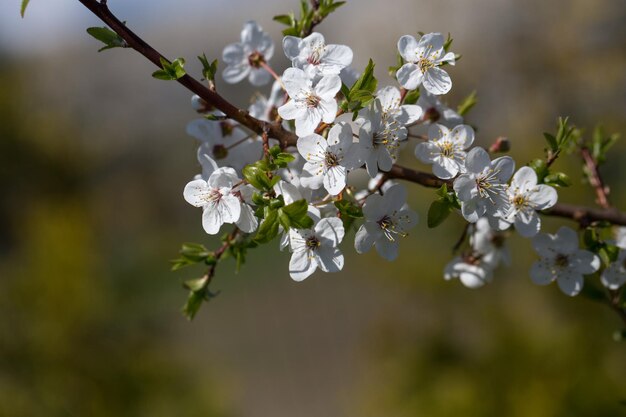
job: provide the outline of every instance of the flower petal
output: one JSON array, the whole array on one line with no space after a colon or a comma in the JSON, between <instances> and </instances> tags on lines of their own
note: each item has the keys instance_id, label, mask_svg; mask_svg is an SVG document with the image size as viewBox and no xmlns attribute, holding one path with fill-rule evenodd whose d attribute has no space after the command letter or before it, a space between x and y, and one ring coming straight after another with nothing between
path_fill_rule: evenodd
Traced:
<instances>
[{"instance_id":1,"label":"flower petal","mask_svg":"<svg viewBox=\"0 0 626 417\"><path fill-rule=\"evenodd\" d=\"M325 218L320 220L315 227L315 233L320 237L326 239L330 242L332 246L338 245L342 240L344 236L345 232L342 221L336 217L331 217L329 218Z\"/></svg>"},{"instance_id":2,"label":"flower petal","mask_svg":"<svg viewBox=\"0 0 626 417\"><path fill-rule=\"evenodd\" d=\"M396 77L401 86L409 90L414 90L421 84L423 79L423 75L419 69L417 65L410 63L405 63L396 73Z\"/></svg>"},{"instance_id":3,"label":"flower petal","mask_svg":"<svg viewBox=\"0 0 626 417\"><path fill-rule=\"evenodd\" d=\"M313 274L317 268L317 263L313 261L312 257L310 255L308 250L297 250L299 251L294 251L290 259L289 267L289 271L291 278L295 281L301 281Z\"/></svg>"},{"instance_id":4,"label":"flower petal","mask_svg":"<svg viewBox=\"0 0 626 417\"><path fill-rule=\"evenodd\" d=\"M190 204L196 207L201 207L206 205L207 201L206 197L210 191L210 189L206 181L202 179L190 181L185 187L183 193L184 199Z\"/></svg>"},{"instance_id":5,"label":"flower petal","mask_svg":"<svg viewBox=\"0 0 626 417\"><path fill-rule=\"evenodd\" d=\"M437 67L434 67L429 69L424 73L423 78L423 85L426 90L433 94L438 95L442 95L447 93L451 90L452 82L450 77L447 72Z\"/></svg>"}]
</instances>

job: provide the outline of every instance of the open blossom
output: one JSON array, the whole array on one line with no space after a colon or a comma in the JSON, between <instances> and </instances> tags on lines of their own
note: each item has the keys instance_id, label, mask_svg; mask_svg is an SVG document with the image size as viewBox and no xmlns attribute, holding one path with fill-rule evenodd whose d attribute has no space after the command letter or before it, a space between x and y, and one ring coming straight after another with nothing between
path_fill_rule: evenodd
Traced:
<instances>
[{"instance_id":1,"label":"open blossom","mask_svg":"<svg viewBox=\"0 0 626 417\"><path fill-rule=\"evenodd\" d=\"M315 134L299 138L297 144L298 151L306 161L300 181L302 185L314 189L319 189L322 185L332 195L337 195L345 188L348 170L357 168L360 164L360 152L359 145L353 142L352 129L348 123L342 122L332 127L328 134L328 138Z\"/></svg>"},{"instance_id":2,"label":"open blossom","mask_svg":"<svg viewBox=\"0 0 626 417\"><path fill-rule=\"evenodd\" d=\"M420 143L415 147L415 154L418 159L425 163L433 165L433 173L438 177L442 179L450 179L456 177L459 172L463 173L466 155L466 150L470 147L474 140L474 131L469 125L459 125L450 131L447 127L437 124L432 124L428 132L428 141Z\"/></svg>"},{"instance_id":3,"label":"open blossom","mask_svg":"<svg viewBox=\"0 0 626 417\"><path fill-rule=\"evenodd\" d=\"M388 86L379 90L376 94L376 98L380 101L382 110L383 118L387 123L396 122L403 126L416 122L423 116L423 109L418 105L401 104L401 93L395 86Z\"/></svg>"},{"instance_id":4,"label":"open blossom","mask_svg":"<svg viewBox=\"0 0 626 417\"><path fill-rule=\"evenodd\" d=\"M495 269L501 262L508 266L511 262L510 253L505 245L506 236L504 232L494 229L490 224L487 218L481 218L473 225L473 229L469 239L471 247L474 253L480 256L485 263L490 265Z\"/></svg>"},{"instance_id":5,"label":"open blossom","mask_svg":"<svg viewBox=\"0 0 626 417\"><path fill-rule=\"evenodd\" d=\"M237 83L248 77L249 81L256 86L266 85L271 80L271 75L263 68L261 64L267 62L272 57L274 48L273 42L270 36L254 21L245 22L241 35L241 42L231 44L225 47L222 58L227 65L223 72L223 77L226 82L231 83Z\"/></svg>"},{"instance_id":6,"label":"open blossom","mask_svg":"<svg viewBox=\"0 0 626 417\"><path fill-rule=\"evenodd\" d=\"M538 234L532 240L534 248L541 258L533 264L530 271L531 278L537 285L547 285L556 280L561 291L570 296L575 296L581 291L584 281L583 275L592 274L600 268L600 259L594 253L579 248L579 241L577 233L569 227L561 227L556 234Z\"/></svg>"},{"instance_id":7,"label":"open blossom","mask_svg":"<svg viewBox=\"0 0 626 417\"><path fill-rule=\"evenodd\" d=\"M509 207L503 218L506 222L514 224L516 229L521 236L526 237L531 237L536 235L540 231L541 225L541 220L537 213L538 210L543 210L552 207L557 201L557 192L553 187L542 184L537 184L537 176L535 172L532 168L526 166L521 168L515 173L508 189L509 203Z\"/></svg>"},{"instance_id":8,"label":"open blossom","mask_svg":"<svg viewBox=\"0 0 626 417\"><path fill-rule=\"evenodd\" d=\"M236 223L241 230L248 233L253 232L257 226L257 221L248 205L243 202L243 196L237 185L241 182L234 169L227 167L221 167L211 173L208 179L194 179L186 185L183 194L186 201L193 206L203 208L202 222L205 231L209 234L217 234L224 223Z\"/></svg>"},{"instance_id":9,"label":"open blossom","mask_svg":"<svg viewBox=\"0 0 626 417\"><path fill-rule=\"evenodd\" d=\"M313 273L319 268L325 272L338 272L343 268L344 262L344 256L338 248L338 244L342 241L344 234L344 228L342 222L338 217L320 219L313 229L290 229L290 242L292 253L289 265L289 269L291 278L296 281L302 281Z\"/></svg>"},{"instance_id":10,"label":"open blossom","mask_svg":"<svg viewBox=\"0 0 626 417\"><path fill-rule=\"evenodd\" d=\"M337 111L337 104L335 97L341 87L341 80L338 75L326 75L314 84L312 79L307 76L300 68L288 68L284 73L282 79L290 100L278 109L278 113L284 120L295 120L296 134L301 137L312 134L322 120L325 123L332 123L335 119Z\"/></svg>"},{"instance_id":11,"label":"open blossom","mask_svg":"<svg viewBox=\"0 0 626 417\"><path fill-rule=\"evenodd\" d=\"M616 290L626 283L626 250L620 249L617 259L613 262L602 272L601 279L602 284L607 288L611 290Z\"/></svg>"},{"instance_id":12,"label":"open blossom","mask_svg":"<svg viewBox=\"0 0 626 417\"><path fill-rule=\"evenodd\" d=\"M232 122L226 121L213 121L205 119L197 119L188 123L186 130L188 134L201 142L200 148L202 153L208 155L213 159L217 161L219 166L229 166L234 168L239 171L246 165L257 161L262 155L262 145L261 141L252 139L249 134Z\"/></svg>"},{"instance_id":13,"label":"open blossom","mask_svg":"<svg viewBox=\"0 0 626 417\"><path fill-rule=\"evenodd\" d=\"M472 289L481 287L492 280L493 276L493 268L488 257L475 257L469 255L465 256L457 256L446 265L444 269L444 280L459 279L464 286Z\"/></svg>"},{"instance_id":14,"label":"open blossom","mask_svg":"<svg viewBox=\"0 0 626 417\"><path fill-rule=\"evenodd\" d=\"M339 75L341 71L352 63L353 55L352 49L344 45L327 45L322 34L318 33L313 33L304 39L292 36L286 36L283 40L283 46L286 57L291 60L294 67L304 70L310 78L314 78L318 76L331 75Z\"/></svg>"},{"instance_id":15,"label":"open blossom","mask_svg":"<svg viewBox=\"0 0 626 417\"><path fill-rule=\"evenodd\" d=\"M418 218L415 212L405 207L406 203L406 189L397 183L385 191L384 195L374 194L367 197L363 206L363 212L365 219L365 223L361 225L356 234L355 241L355 248L358 253L365 253L375 246L378 253L387 260L394 260L398 254L398 243L397 238L407 236L408 230L414 227L417 223Z\"/></svg>"},{"instance_id":16,"label":"open blossom","mask_svg":"<svg viewBox=\"0 0 626 417\"><path fill-rule=\"evenodd\" d=\"M266 97L262 95L257 95L254 101L249 108L249 112L251 116L264 121L275 122L278 118L278 108L284 104L286 99L286 96L279 81L274 81L269 97Z\"/></svg>"},{"instance_id":17,"label":"open blossom","mask_svg":"<svg viewBox=\"0 0 626 417\"><path fill-rule=\"evenodd\" d=\"M465 164L466 172L460 175L454 182L453 186L461 205L461 211L463 216L468 222L475 223L479 218L488 215L499 216L508 205L507 184L513 173L515 166L513 159L507 156L497 158L491 161L489 155L484 149L477 147L467 153Z\"/></svg>"},{"instance_id":18,"label":"open blossom","mask_svg":"<svg viewBox=\"0 0 626 417\"><path fill-rule=\"evenodd\" d=\"M364 160L368 174L373 178L378 174L379 170L386 172L390 170L397 157L398 150L400 146L400 142L406 138L407 134L406 128L398 123L386 123L383 117L382 103L376 98L367 108L362 111L362 115L356 122L359 127L359 143L364 153Z\"/></svg>"},{"instance_id":19,"label":"open blossom","mask_svg":"<svg viewBox=\"0 0 626 417\"><path fill-rule=\"evenodd\" d=\"M439 33L430 33L423 35L418 42L413 36L407 35L401 37L398 42L398 50L406 63L397 71L396 76L401 86L409 90L415 89L421 85L429 92L436 95L440 95L445 94L450 91L452 84L451 80L447 72L438 67L448 62L454 66L455 60L455 55L451 52L446 53L444 49L444 37Z\"/></svg>"}]
</instances>

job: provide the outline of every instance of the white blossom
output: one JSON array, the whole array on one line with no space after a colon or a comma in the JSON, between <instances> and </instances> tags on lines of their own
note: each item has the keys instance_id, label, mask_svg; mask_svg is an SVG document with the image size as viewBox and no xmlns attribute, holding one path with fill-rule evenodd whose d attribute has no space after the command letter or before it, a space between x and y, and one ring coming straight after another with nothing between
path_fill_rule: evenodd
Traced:
<instances>
[{"instance_id":1,"label":"white blossom","mask_svg":"<svg viewBox=\"0 0 626 417\"><path fill-rule=\"evenodd\" d=\"M213 121L205 119L196 119L189 123L186 130L188 134L201 142L200 148L202 153L208 155L213 159L217 161L220 166L229 166L234 168L239 172L245 165L257 161L262 155L262 144L260 140L255 140L235 123L227 121Z\"/></svg>"},{"instance_id":2,"label":"white blossom","mask_svg":"<svg viewBox=\"0 0 626 417\"><path fill-rule=\"evenodd\" d=\"M263 121L274 122L278 119L278 108L284 104L287 96L282 88L281 84L278 80L273 83L269 98L259 94L256 96L254 101L248 109L251 116Z\"/></svg>"},{"instance_id":3,"label":"white blossom","mask_svg":"<svg viewBox=\"0 0 626 417\"><path fill-rule=\"evenodd\" d=\"M196 207L203 207L203 212L202 221L204 229L208 234L217 234L223 223L234 223L239 220L242 212L240 198L233 191L234 186L240 181L234 169L225 167L216 170L210 174L208 180L200 179L193 180L186 185L184 189L183 196L188 203Z\"/></svg>"},{"instance_id":4,"label":"white blossom","mask_svg":"<svg viewBox=\"0 0 626 417\"><path fill-rule=\"evenodd\" d=\"M602 284L607 288L611 290L616 290L626 283L626 250L620 249L617 259L613 262L602 272L601 279Z\"/></svg>"},{"instance_id":5,"label":"white blossom","mask_svg":"<svg viewBox=\"0 0 626 417\"><path fill-rule=\"evenodd\" d=\"M401 86L409 90L413 90L421 85L432 94L439 95L445 94L450 91L452 84L451 80L447 72L439 68L442 64L447 63L454 65L455 61L455 55L451 52L446 53L444 49L444 37L439 33L431 33L423 35L418 42L413 36L409 35L402 36L398 42L398 50L406 63L397 71L396 76Z\"/></svg>"},{"instance_id":6,"label":"white blossom","mask_svg":"<svg viewBox=\"0 0 626 417\"><path fill-rule=\"evenodd\" d=\"M313 273L318 268L325 272L338 272L343 268L344 262L344 256L337 247L342 240L344 235L344 229L342 221L336 217L332 218L326 218L319 220L313 229L290 229L290 241L292 253L289 265L289 269L291 278L296 281L302 281Z\"/></svg>"},{"instance_id":7,"label":"white blossom","mask_svg":"<svg viewBox=\"0 0 626 417\"><path fill-rule=\"evenodd\" d=\"M491 161L487 152L479 146L469 151L466 157L465 168L466 172L457 177L453 186L461 204L461 211L463 216L468 222L475 223L481 217L492 215L499 216L508 204L507 183L513 173L515 166L513 159L507 156L497 158Z\"/></svg>"},{"instance_id":8,"label":"white blossom","mask_svg":"<svg viewBox=\"0 0 626 417\"><path fill-rule=\"evenodd\" d=\"M249 81L256 86L266 85L271 80L271 75L266 69L262 68L261 64L267 62L273 56L274 45L270 36L254 21L248 21L244 25L241 35L241 42L231 44L225 47L222 55L222 59L227 65L222 74L225 81L229 83L237 83L248 77Z\"/></svg>"},{"instance_id":9,"label":"white blossom","mask_svg":"<svg viewBox=\"0 0 626 417\"><path fill-rule=\"evenodd\" d=\"M398 184L386 190L383 195L373 194L367 197L363 206L363 212L366 222L360 226L355 237L355 248L358 253L365 253L375 246L378 253L384 258L391 261L397 257L399 244L396 238L408 236L407 232L417 224L418 218L417 214L406 206L406 189Z\"/></svg>"},{"instance_id":10,"label":"white blossom","mask_svg":"<svg viewBox=\"0 0 626 417\"><path fill-rule=\"evenodd\" d=\"M600 268L600 259L594 253L579 248L579 241L577 233L569 227L561 227L556 234L537 234L532 241L534 248L541 258L533 264L530 271L530 275L533 282L539 285L547 285L556 280L561 291L567 295L574 296L580 292L584 283L583 275L592 274Z\"/></svg>"},{"instance_id":11,"label":"white blossom","mask_svg":"<svg viewBox=\"0 0 626 417\"><path fill-rule=\"evenodd\" d=\"M420 89L420 95L417 104L423 109L423 118L425 123L437 123L445 126L451 128L458 125L463 124L463 117L457 113L457 112L443 104L437 96L430 93L421 86Z\"/></svg>"},{"instance_id":12,"label":"white blossom","mask_svg":"<svg viewBox=\"0 0 626 417\"><path fill-rule=\"evenodd\" d=\"M379 90L376 94L376 98L380 100L383 118L387 123L396 122L403 126L416 122L423 116L423 109L418 105L412 104L414 105L401 104L401 93L395 86L388 86Z\"/></svg>"},{"instance_id":13,"label":"white blossom","mask_svg":"<svg viewBox=\"0 0 626 417\"><path fill-rule=\"evenodd\" d=\"M492 280L493 274L493 269L488 257L479 257L475 258L470 256L457 256L446 265L444 269L444 280L459 279L464 286L474 289L481 287Z\"/></svg>"},{"instance_id":14,"label":"white blossom","mask_svg":"<svg viewBox=\"0 0 626 417\"><path fill-rule=\"evenodd\" d=\"M331 128L328 134L328 138L315 134L298 138L297 147L300 154L306 161L303 168L303 174L300 179L301 184L312 189L319 189L322 185L332 195L337 195L345 188L348 170L357 168L361 163L359 145L353 142L352 129L348 123L340 122Z\"/></svg>"},{"instance_id":15,"label":"white blossom","mask_svg":"<svg viewBox=\"0 0 626 417\"><path fill-rule=\"evenodd\" d=\"M406 139L407 132L405 127L396 122L387 124L383 117L382 103L377 98L365 109L361 112L361 116L356 122L359 127L359 143L363 151L364 160L368 174L373 178L381 171L387 172L391 169L396 158L401 141Z\"/></svg>"},{"instance_id":16,"label":"white blossom","mask_svg":"<svg viewBox=\"0 0 626 417\"><path fill-rule=\"evenodd\" d=\"M415 149L415 154L418 159L427 164L433 164L433 173L438 177L442 179L450 179L456 177L458 173L464 171L464 167L466 155L466 151L472 144L474 140L474 130L468 125L459 125L450 131L447 127L438 124L434 124L429 128L428 135L428 141L422 142L417 145Z\"/></svg>"},{"instance_id":17,"label":"white blossom","mask_svg":"<svg viewBox=\"0 0 626 417\"><path fill-rule=\"evenodd\" d=\"M341 87L341 80L338 75L326 75L314 84L312 79L307 76L300 68L288 68L283 75L282 80L290 99L287 103L278 108L278 113L284 120L295 120L296 134L301 137L312 134L322 120L325 123L332 123L335 119L337 111L337 104L335 97Z\"/></svg>"},{"instance_id":18,"label":"white blossom","mask_svg":"<svg viewBox=\"0 0 626 417\"><path fill-rule=\"evenodd\" d=\"M511 262L510 253L505 245L506 238L503 232L492 228L487 218L482 217L473 226L470 236L470 245L474 254L480 256L485 263L490 264L491 268L496 268L501 262L508 266Z\"/></svg>"},{"instance_id":19,"label":"white blossom","mask_svg":"<svg viewBox=\"0 0 626 417\"><path fill-rule=\"evenodd\" d=\"M283 47L285 54L292 62L293 67L301 69L305 71L309 77L314 78L319 76L332 75L339 75L341 71L352 63L353 53L349 47L344 45L327 45L322 34L318 33L313 33L304 39L292 36L286 36L283 40Z\"/></svg>"},{"instance_id":20,"label":"white blossom","mask_svg":"<svg viewBox=\"0 0 626 417\"><path fill-rule=\"evenodd\" d=\"M537 184L537 176L535 172L532 168L526 166L521 168L515 173L507 190L509 198L509 206L507 211L503 218L507 223L514 224L517 232L524 237L531 237L536 235L540 231L541 225L541 220L536 211L547 209L551 207L557 202L557 192L553 187L542 184Z\"/></svg>"}]
</instances>

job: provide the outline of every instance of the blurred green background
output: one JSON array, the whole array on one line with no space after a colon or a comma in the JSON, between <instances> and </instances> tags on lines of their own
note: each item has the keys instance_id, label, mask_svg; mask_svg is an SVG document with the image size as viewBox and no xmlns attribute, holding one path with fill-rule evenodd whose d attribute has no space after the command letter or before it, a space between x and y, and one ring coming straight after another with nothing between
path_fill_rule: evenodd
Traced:
<instances>
[{"instance_id":1,"label":"blurred green background","mask_svg":"<svg viewBox=\"0 0 626 417\"><path fill-rule=\"evenodd\" d=\"M331 275L318 273L302 283L292 282L287 273L288 255L269 247L252 253L239 275L230 260L221 265L213 288L221 291L190 324L179 314L186 295L180 282L201 273L198 269L169 273L169 263L184 240L219 245L202 232L199 212L182 200L182 187L197 171L194 140L185 135L185 124L195 116L189 105L190 94L176 84L151 79L152 66L128 49L97 53L98 44L83 29L99 24L78 2L33 0L24 22L18 17L19 0L0 4L0 380L0 416L242 416L249 417L312 416L626 416L626 346L611 339L622 323L605 307L582 298L569 299L554 287L535 287L526 274L534 256L528 240L511 238L514 264L499 270L493 284L475 292L441 278L462 223L453 219L432 232L422 222L402 244L400 260L390 264L373 253L357 257L349 234L342 248L347 257L344 272ZM542 132L553 130L556 117L568 114L578 126L590 128L600 120L608 130L626 132L626 3L622 0L499 1L495 0L388 1L352 0L319 27L330 43L350 44L355 53L355 66L361 69L372 56L382 85L391 83L385 68L394 62L396 41L402 34L433 31L452 32L455 52L464 56L451 73L455 87L446 99L453 105L473 90L478 90L479 103L467 119L479 127L479 144L487 145L500 134L510 138L518 165L543 154ZM280 28L270 17L297 8L296 0L258 1L108 1L111 8L166 55L187 57L191 72L199 73L194 57L203 52L218 58L224 45L237 40L244 20L257 19L278 42L272 65L280 71L287 65L280 50ZM615 203L625 208L626 145L620 143L603 169ZM575 188L560 193L561 201L593 204L593 193L581 184L576 158L564 158L556 164L578 181ZM433 191L411 187L411 203L424 220ZM246 107L253 89L244 84L233 87L218 85L234 102ZM544 230L552 231L565 222L549 219ZM419 167L408 149L402 162Z\"/></svg>"}]
</instances>

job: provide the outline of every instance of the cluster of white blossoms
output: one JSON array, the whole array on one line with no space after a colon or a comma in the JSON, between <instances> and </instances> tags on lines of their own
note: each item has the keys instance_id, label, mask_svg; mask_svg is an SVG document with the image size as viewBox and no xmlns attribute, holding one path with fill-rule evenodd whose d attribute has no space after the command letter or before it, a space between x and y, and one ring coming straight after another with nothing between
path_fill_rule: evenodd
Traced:
<instances>
[{"instance_id":1,"label":"cluster of white blossoms","mask_svg":"<svg viewBox=\"0 0 626 417\"><path fill-rule=\"evenodd\" d=\"M357 221L354 245L356 252L363 253L374 247L381 257L391 261L398 256L399 240L417 225L418 215L407 206L407 192L404 186L388 179L399 152L413 141L415 158L432 167L432 173L441 180L459 213L467 222L468 246L445 267L444 279L458 278L466 287L477 288L490 281L497 265L510 263L510 255L504 244L512 229L525 238L530 238L540 258L531 268L531 279L542 286L556 280L563 293L574 295L581 291L584 275L599 271L599 257L588 251L579 249L577 232L563 227L554 235L540 233L541 221L538 212L551 208L558 201L555 188L541 183L533 169L525 165L516 171L515 161L509 156L496 156L475 144L475 130L464 122L463 117L442 102L440 96L449 92L453 84L445 66L455 64L455 54L447 50L450 45L439 32L426 34L417 39L411 35L402 36L396 45L402 61L395 74L399 87L387 86L373 92L373 96L355 111L341 104L359 76L352 67L353 53L349 46L328 44L322 34L314 33L304 38L286 36L282 43L284 53L292 65L279 76L267 65L275 50L272 40L256 22L246 22L241 35L241 41L227 46L223 53L223 79L231 84L247 78L254 86L266 84L272 75L276 78L269 96L256 95L249 109L251 116L293 131L297 137L297 146L280 149L291 155L289 165L275 169L270 177L277 176L268 189L260 190L245 180L244 167L268 157L261 138L249 129L210 110L197 96L192 101L195 109L206 116L190 123L186 131L200 141L197 158L204 171L185 187L184 196L189 203L203 209L202 224L208 234L217 234L224 223L234 223L243 233L253 233L269 221L260 202L277 199L286 206L305 199L313 226L304 229L277 224L281 248L292 252L289 271L294 280L301 281L319 269L325 272L338 272L344 267L344 257L339 247L353 221ZM602 283L613 290L626 283L626 244L617 260L602 272ZM336 202L346 204L360 213L349 220ZM357 189L363 175L351 175L355 170L370 176L370 185ZM406 104L407 93L418 97ZM269 146L279 143L270 137Z\"/></svg>"}]
</instances>

